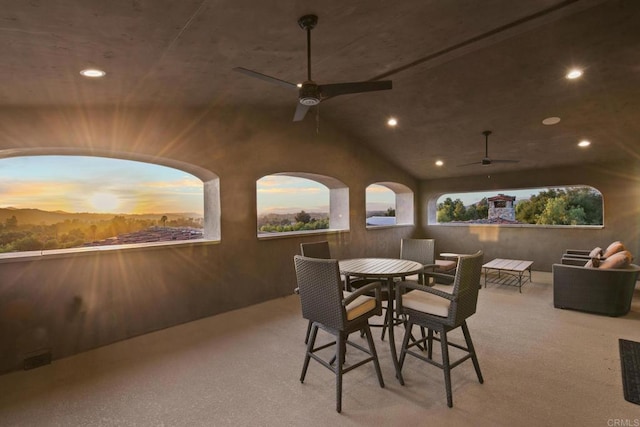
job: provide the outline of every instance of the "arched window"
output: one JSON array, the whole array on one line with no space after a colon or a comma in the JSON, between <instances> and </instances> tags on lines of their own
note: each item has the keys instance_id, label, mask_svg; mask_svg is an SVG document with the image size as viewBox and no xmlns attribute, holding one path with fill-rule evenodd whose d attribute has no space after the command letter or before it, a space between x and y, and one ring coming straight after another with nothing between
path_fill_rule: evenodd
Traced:
<instances>
[{"instance_id":1,"label":"arched window","mask_svg":"<svg viewBox=\"0 0 640 427\"><path fill-rule=\"evenodd\" d=\"M153 163L145 162L143 156L124 158L70 155L64 150L22 150L19 154L39 154L0 158L0 249L2 253L83 248L129 244L152 244L159 242L176 242L188 240L220 240L218 179L216 175L203 169L167 159L164 165L157 164L164 160L155 158Z\"/></svg>"},{"instance_id":2,"label":"arched window","mask_svg":"<svg viewBox=\"0 0 640 427\"><path fill-rule=\"evenodd\" d=\"M256 181L257 221L257 233L260 238L271 237L287 233L299 233L320 232L332 230L349 230L349 216L348 189L345 184L331 177L321 175L299 172L289 172L267 175Z\"/></svg>"},{"instance_id":3,"label":"arched window","mask_svg":"<svg viewBox=\"0 0 640 427\"><path fill-rule=\"evenodd\" d=\"M366 189L366 226L371 227L402 225L412 225L414 222L414 211L413 192L406 186L402 184L391 182L380 182L369 185Z\"/></svg>"},{"instance_id":4,"label":"arched window","mask_svg":"<svg viewBox=\"0 0 640 427\"><path fill-rule=\"evenodd\" d=\"M603 226L603 196L597 189L589 186L560 186L529 189L498 190L487 192L476 192L444 194L438 197L435 203L429 205L436 208L429 212L429 219L431 223L458 225L488 224L505 225L571 226Z\"/></svg>"}]
</instances>

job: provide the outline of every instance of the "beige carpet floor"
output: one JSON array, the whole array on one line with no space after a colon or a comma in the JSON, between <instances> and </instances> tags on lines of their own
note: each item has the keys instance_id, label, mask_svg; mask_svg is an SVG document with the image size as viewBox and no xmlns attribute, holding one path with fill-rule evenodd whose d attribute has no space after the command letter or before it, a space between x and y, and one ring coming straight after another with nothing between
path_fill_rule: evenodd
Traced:
<instances>
[{"instance_id":1,"label":"beige carpet floor","mask_svg":"<svg viewBox=\"0 0 640 427\"><path fill-rule=\"evenodd\" d=\"M533 272L533 283L525 284L521 294L513 287L490 285L480 291L478 312L468 321L485 381L479 385L470 360L452 370L454 408L447 408L442 371L409 357L403 371L406 385L401 387L395 378L387 339L380 342L379 329L374 329L386 387L379 388L372 365L363 366L345 375L342 415L335 412L335 376L312 360L304 385L298 381L304 353L303 338L307 323L300 315L299 301L295 295L167 329L56 361L45 367L0 376L0 426L326 426L330 425L567 426L607 426L640 424L640 406L624 401L618 349L618 338L640 341L640 291L636 291L632 312L618 319L553 308L551 273ZM356 356L356 351L349 350L348 357ZM396 334L401 337L403 330L399 326ZM452 332L452 340L462 335Z\"/></svg>"}]
</instances>

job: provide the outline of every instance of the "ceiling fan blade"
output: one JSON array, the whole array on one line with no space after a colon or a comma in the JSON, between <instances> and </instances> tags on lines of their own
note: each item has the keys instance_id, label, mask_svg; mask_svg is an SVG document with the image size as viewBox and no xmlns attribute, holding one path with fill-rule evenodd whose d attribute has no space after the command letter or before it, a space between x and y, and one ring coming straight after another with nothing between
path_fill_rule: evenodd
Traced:
<instances>
[{"instance_id":1,"label":"ceiling fan blade","mask_svg":"<svg viewBox=\"0 0 640 427\"><path fill-rule=\"evenodd\" d=\"M284 87L297 90L298 88L296 84L292 83L279 79L270 76L254 71L241 67L236 67L232 70L242 73L251 77L257 78L266 81L270 83L277 84Z\"/></svg>"},{"instance_id":2,"label":"ceiling fan blade","mask_svg":"<svg viewBox=\"0 0 640 427\"><path fill-rule=\"evenodd\" d=\"M462 167L474 165L482 164L482 162L471 162L473 163L469 163L458 165L456 166L458 167Z\"/></svg>"},{"instance_id":3,"label":"ceiling fan blade","mask_svg":"<svg viewBox=\"0 0 640 427\"><path fill-rule=\"evenodd\" d=\"M388 80L384 81L368 81L360 82L342 83L319 85L319 89L323 97L331 97L339 95L357 93L392 89L392 81Z\"/></svg>"},{"instance_id":4,"label":"ceiling fan blade","mask_svg":"<svg viewBox=\"0 0 640 427\"><path fill-rule=\"evenodd\" d=\"M303 120L306 114L310 107L309 106L298 103L297 106L296 111L295 111L293 120L294 122L301 121Z\"/></svg>"},{"instance_id":5,"label":"ceiling fan blade","mask_svg":"<svg viewBox=\"0 0 640 427\"><path fill-rule=\"evenodd\" d=\"M520 161L518 160L508 160L492 159L491 162L494 163L517 163Z\"/></svg>"}]
</instances>

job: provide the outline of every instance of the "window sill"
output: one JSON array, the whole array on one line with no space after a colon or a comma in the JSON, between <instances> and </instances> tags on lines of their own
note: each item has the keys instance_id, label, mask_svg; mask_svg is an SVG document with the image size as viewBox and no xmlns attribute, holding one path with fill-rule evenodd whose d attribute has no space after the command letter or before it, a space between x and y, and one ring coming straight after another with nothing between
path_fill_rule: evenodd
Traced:
<instances>
[{"instance_id":1,"label":"window sill","mask_svg":"<svg viewBox=\"0 0 640 427\"><path fill-rule=\"evenodd\" d=\"M548 229L591 229L595 230L604 229L604 225L549 225L527 224L484 224L462 223L431 223L427 226L456 227L469 227L478 228L482 227L495 228L525 228Z\"/></svg>"},{"instance_id":2,"label":"window sill","mask_svg":"<svg viewBox=\"0 0 640 427\"><path fill-rule=\"evenodd\" d=\"M221 242L218 240L195 239L191 240L155 242L105 246L97 246L78 248L47 250L4 253L0 254L0 264L7 263L66 258L87 255L93 255L102 253L140 251L145 251L161 249L165 249L168 247L184 247L189 246L191 247L217 244Z\"/></svg>"},{"instance_id":3,"label":"window sill","mask_svg":"<svg viewBox=\"0 0 640 427\"><path fill-rule=\"evenodd\" d=\"M285 238L289 238L305 236L314 235L338 234L340 233L349 232L349 229L324 229L320 230L311 230L305 231L287 232L263 233L257 235L258 240L269 240Z\"/></svg>"},{"instance_id":4,"label":"window sill","mask_svg":"<svg viewBox=\"0 0 640 427\"><path fill-rule=\"evenodd\" d=\"M372 226L370 225L365 227L367 230L371 230L386 229L404 227L412 227L415 225L413 224L398 224L394 225L390 225Z\"/></svg>"}]
</instances>

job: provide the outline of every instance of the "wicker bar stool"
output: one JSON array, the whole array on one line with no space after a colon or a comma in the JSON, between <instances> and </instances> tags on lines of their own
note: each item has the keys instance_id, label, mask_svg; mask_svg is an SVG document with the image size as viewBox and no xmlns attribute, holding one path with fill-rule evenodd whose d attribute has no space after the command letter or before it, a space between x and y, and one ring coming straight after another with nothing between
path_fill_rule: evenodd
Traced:
<instances>
[{"instance_id":1,"label":"wicker bar stool","mask_svg":"<svg viewBox=\"0 0 640 427\"><path fill-rule=\"evenodd\" d=\"M342 291L338 261L304 257L296 255L294 261L303 316L312 323L311 333L307 345L300 381L304 381L311 357L336 375L336 410L341 413L342 403L342 375L369 362L373 362L380 386L385 387L376 351L368 321L370 317L382 314L380 298L380 283L371 283L353 292ZM365 353L369 357L345 367L346 348L347 344ZM335 366L320 357L316 352L334 345L336 345ZM315 347L318 329L322 329L335 337L336 341ZM364 332L368 345L368 349L348 339L350 334L358 331ZM373 292L375 297L366 296L367 292Z\"/></svg>"},{"instance_id":2,"label":"wicker bar stool","mask_svg":"<svg viewBox=\"0 0 640 427\"><path fill-rule=\"evenodd\" d=\"M398 290L396 303L400 313L407 316L407 323L399 362L401 370L407 354L408 354L443 369L448 406L453 407L450 370L470 358L473 363L479 382L483 384L483 379L474 347L467 326L466 319L476 312L480 278L483 261L483 255L482 250L473 255L460 256L451 294L450 293L414 282L398 282L396 286ZM467 347L458 344L449 342L446 333L459 327L462 329ZM428 329L427 337L416 340L410 340L413 324ZM432 356L433 341L441 341L442 362L435 361ZM449 358L449 346L464 350L466 354L452 363ZM413 351L412 347L422 345L427 348L427 356L422 352ZM433 331L439 333L439 338L434 336ZM438 273L425 273L425 275L438 275Z\"/></svg>"}]
</instances>

